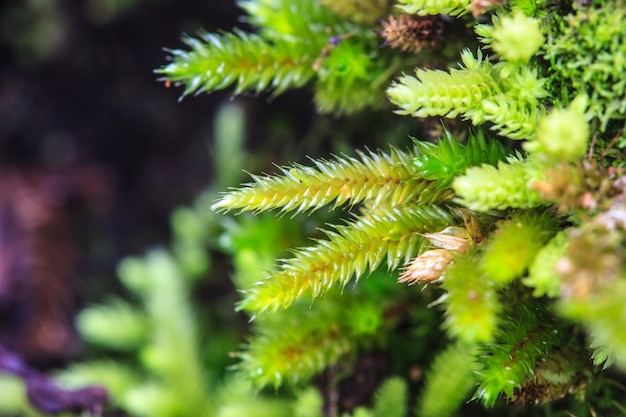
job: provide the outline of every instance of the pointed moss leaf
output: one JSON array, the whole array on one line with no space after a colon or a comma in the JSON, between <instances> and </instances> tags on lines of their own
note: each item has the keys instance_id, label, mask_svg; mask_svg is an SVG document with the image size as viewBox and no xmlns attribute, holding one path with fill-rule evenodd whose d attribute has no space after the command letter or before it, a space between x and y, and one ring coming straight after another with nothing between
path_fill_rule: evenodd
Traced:
<instances>
[{"instance_id":1,"label":"pointed moss leaf","mask_svg":"<svg viewBox=\"0 0 626 417\"><path fill-rule=\"evenodd\" d=\"M438 189L437 184L417 177L409 165L415 154L392 149L390 153L357 152L359 158L344 156L336 157L334 161L320 160L312 161L314 166L305 166L297 164L281 168L282 176L252 176L254 181L224 195L212 208L216 210L225 210L236 209L262 211L277 208L284 212L303 212L316 209L333 202L335 207L347 203L351 205L367 199L376 206L381 205L393 207L410 202L418 202L424 204L445 200L451 196L450 191Z\"/></svg>"},{"instance_id":2,"label":"pointed moss leaf","mask_svg":"<svg viewBox=\"0 0 626 417\"><path fill-rule=\"evenodd\" d=\"M281 268L244 293L245 297L237 308L254 312L273 311L288 307L306 293L318 298L336 284L344 286L354 277L358 280L366 271L373 271L386 259L388 268L395 268L418 254L427 242L422 235L425 231L441 230L455 222L454 215L439 206L420 206L395 208L373 214L367 212L346 225L336 226L334 230L326 230L328 240L318 240L317 245L296 250L293 257L282 261Z\"/></svg>"},{"instance_id":3,"label":"pointed moss leaf","mask_svg":"<svg viewBox=\"0 0 626 417\"><path fill-rule=\"evenodd\" d=\"M312 64L322 49L305 39L297 42L280 39L269 41L259 36L236 30L232 33L217 34L207 33L200 33L197 38L187 37L183 39L190 49L187 51L179 49L170 51L172 62L156 72L162 75L165 80L186 86L182 96L203 92L210 92L234 86L235 93L270 91L279 94L290 88L300 87L307 83L314 75Z\"/></svg>"}]
</instances>

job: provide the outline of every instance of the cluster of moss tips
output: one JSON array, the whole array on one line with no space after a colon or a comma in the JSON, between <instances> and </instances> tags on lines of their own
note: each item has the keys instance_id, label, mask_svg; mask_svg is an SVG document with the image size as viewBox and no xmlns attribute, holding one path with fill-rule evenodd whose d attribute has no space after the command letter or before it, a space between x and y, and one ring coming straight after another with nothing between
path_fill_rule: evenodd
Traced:
<instances>
[{"instance_id":1,"label":"cluster of moss tips","mask_svg":"<svg viewBox=\"0 0 626 417\"><path fill-rule=\"evenodd\" d=\"M225 193L211 208L218 211L309 213L327 206L351 210L344 224L328 226L311 246L299 248L254 284L239 285L243 296L237 308L249 312L256 330L240 353L239 373L258 387L302 383L375 347L395 353L387 341L405 319L389 312L418 307L440 310L446 334L440 360L434 359L422 391L406 393L407 384L389 384L388 390L418 397L418 415L452 415L470 398L488 407L507 402L537 405L567 397L570 410L616 410L620 404L593 402L607 368L626 371L626 254L626 178L623 170L626 55L626 5L623 1L521 0L500 1L478 0L340 0L333 2L310 0L247 0L239 2L255 32L210 33L184 38L189 50L171 50L171 62L157 71L166 82L186 86L182 96L232 87L234 94L249 92L279 94L289 89L311 86L318 111L342 116L372 110L418 118L440 117L445 128L437 140L411 139L403 149L391 147L385 151L356 151L356 156L344 155L281 167L275 175L252 175L252 182ZM364 283L382 276L397 287L380 295ZM439 375L448 372L449 360L458 365L446 384ZM437 407L450 394L456 403ZM361 415L378 415L373 408Z\"/></svg>"}]
</instances>

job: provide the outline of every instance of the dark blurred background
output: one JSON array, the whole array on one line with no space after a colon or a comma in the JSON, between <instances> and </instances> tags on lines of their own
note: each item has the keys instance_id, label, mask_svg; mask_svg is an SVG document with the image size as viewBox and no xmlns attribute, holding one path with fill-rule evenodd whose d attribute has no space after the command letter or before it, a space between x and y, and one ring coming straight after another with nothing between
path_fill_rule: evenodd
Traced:
<instances>
[{"instance_id":1,"label":"dark blurred background","mask_svg":"<svg viewBox=\"0 0 626 417\"><path fill-rule=\"evenodd\" d=\"M179 89L165 89L152 71L166 64L165 47L181 47L180 37L184 33L194 34L199 28L228 30L237 24L238 10L233 1L109 0L16 0L0 7L0 50L2 58L0 68L0 161L4 168L43 169L56 172L88 167L101 169L101 178L113 193L105 201L115 213L116 252L125 253L139 250L146 242L159 240L172 204L184 203L199 189L205 186L211 172L206 144L210 142L213 110L228 97L228 93L197 97L178 102Z\"/></svg>"},{"instance_id":2,"label":"dark blurred background","mask_svg":"<svg viewBox=\"0 0 626 417\"><path fill-rule=\"evenodd\" d=\"M211 140L215 109L232 99L228 91L178 100L181 90L158 82L154 70L168 63L165 48L183 47L182 34L196 34L201 28L211 31L228 30L241 25L235 0L14 0L0 4L0 214L0 342L36 365L53 365L68 359L76 342L72 327L73 314L83 305L96 301L116 288L115 267L123 256L140 254L150 246L168 243L169 214L174 207L187 204L211 183ZM285 112L299 112L303 121L309 120L312 109L307 93L292 93L268 103L267 97L241 98L247 116L248 146L266 148L304 133L307 123L290 122ZM289 147L283 145L278 152L284 154ZM269 128L274 139L267 141Z\"/></svg>"}]
</instances>

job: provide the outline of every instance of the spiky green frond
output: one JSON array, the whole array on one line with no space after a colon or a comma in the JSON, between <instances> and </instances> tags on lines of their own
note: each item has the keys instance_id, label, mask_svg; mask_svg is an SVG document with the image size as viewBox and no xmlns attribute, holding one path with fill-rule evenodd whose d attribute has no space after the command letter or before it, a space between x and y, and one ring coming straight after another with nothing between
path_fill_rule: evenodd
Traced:
<instances>
[{"instance_id":1,"label":"spiky green frond","mask_svg":"<svg viewBox=\"0 0 626 417\"><path fill-rule=\"evenodd\" d=\"M446 14L454 16L460 16L466 14L469 10L471 0L399 0L397 7L406 13L410 14L427 15Z\"/></svg>"},{"instance_id":2,"label":"spiky green frond","mask_svg":"<svg viewBox=\"0 0 626 417\"><path fill-rule=\"evenodd\" d=\"M320 34L328 35L329 32L340 33L346 31L346 25L317 0L241 0L237 3L247 14L245 21L259 28L261 35L268 39L286 39L294 41L299 41L307 39L317 41L320 48L324 46L327 36L320 36Z\"/></svg>"},{"instance_id":3,"label":"spiky green frond","mask_svg":"<svg viewBox=\"0 0 626 417\"><path fill-rule=\"evenodd\" d=\"M426 242L421 233L440 230L455 222L454 216L448 211L438 206L423 205L419 206L400 207L371 214L365 214L344 226L335 226L335 230L326 230L328 240L318 240L317 245L296 250L293 257L282 261L279 271L270 274L267 279L245 292L245 297L237 308L256 312L273 311L288 307L307 292L317 298L336 284L344 286L354 277L358 280L367 270L373 271L387 258L387 268L394 268L415 256Z\"/></svg>"},{"instance_id":4,"label":"spiky green frond","mask_svg":"<svg viewBox=\"0 0 626 417\"><path fill-rule=\"evenodd\" d=\"M445 190L437 190L437 185L433 182L421 179L415 175L409 164L416 154L392 149L390 153L358 152L360 159L346 156L338 157L333 161L313 160L313 167L295 164L290 167L280 168L283 176L253 176L254 182L228 193L212 207L216 210L225 210L236 209L262 211L277 208L284 212L294 211L301 212L320 208L334 201L334 208L345 203L355 204L366 199L371 201L374 206L384 205L391 208L407 202L431 203L447 199L451 195Z\"/></svg>"},{"instance_id":5,"label":"spiky green frond","mask_svg":"<svg viewBox=\"0 0 626 417\"><path fill-rule=\"evenodd\" d=\"M509 95L500 94L481 101L481 107L467 112L465 117L471 120L473 124L478 125L488 122L492 124L491 129L506 137L517 140L530 138L533 134L536 128L537 124L543 113L542 109L536 106L530 106L516 99L512 99Z\"/></svg>"},{"instance_id":6,"label":"spiky green frond","mask_svg":"<svg viewBox=\"0 0 626 417\"><path fill-rule=\"evenodd\" d=\"M539 206L543 204L538 191L533 188L533 184L542 179L544 173L534 160L524 160L514 157L510 157L504 162L500 162L497 167L489 165L483 165L479 167L470 167L465 174L456 178L453 182L453 187L461 203L473 210L486 211L493 209L520 208L530 208Z\"/></svg>"},{"instance_id":7,"label":"spiky green frond","mask_svg":"<svg viewBox=\"0 0 626 417\"><path fill-rule=\"evenodd\" d=\"M452 69L448 72L437 70L424 70L419 67L416 71L416 77L410 76L402 76L386 91L391 101L400 108L396 113L418 117L436 116L455 117L480 106L482 101L501 92L499 87L491 73L491 64L483 59L479 51L478 58L474 58L469 50L465 50L462 54L462 60L465 66L460 69Z\"/></svg>"},{"instance_id":8,"label":"spiky green frond","mask_svg":"<svg viewBox=\"0 0 626 417\"><path fill-rule=\"evenodd\" d=\"M512 400L514 394L519 396L524 395L523 390L527 386L538 391L534 380L536 376L534 372L538 361L546 361L553 347L559 345L564 339L565 335L551 323L550 316L544 309L534 302L532 306L525 305L518 301L519 305L515 306L516 314L507 317L499 331L495 341L484 346L484 352L478 356L482 368L474 373L480 384L473 398L479 399L487 406L493 406L500 395Z\"/></svg>"},{"instance_id":9,"label":"spiky green frond","mask_svg":"<svg viewBox=\"0 0 626 417\"><path fill-rule=\"evenodd\" d=\"M304 86L314 75L313 64L322 49L318 42L306 39L302 39L297 42L282 39L266 40L259 36L236 30L232 33L219 34L209 33L202 33L197 37L187 37L182 40L192 49L188 51L180 49L169 50L173 61L166 66L156 71L171 82L185 84L184 96L194 93L209 92L224 89L234 85L236 94L247 91L259 92L268 90L278 94L288 89ZM329 35L324 35L325 40Z\"/></svg>"},{"instance_id":10,"label":"spiky green frond","mask_svg":"<svg viewBox=\"0 0 626 417\"><path fill-rule=\"evenodd\" d=\"M468 398L475 383L472 372L478 369L474 355L476 350L473 346L460 343L452 343L443 351L436 356L425 378L425 387L420 396L416 415L423 417L451 417L456 416L459 408Z\"/></svg>"},{"instance_id":11,"label":"spiky green frond","mask_svg":"<svg viewBox=\"0 0 626 417\"><path fill-rule=\"evenodd\" d=\"M487 141L482 132L470 135L465 145L458 142L446 128L442 137L435 144L425 141L414 141L419 154L413 159L412 164L416 171L418 176L425 179L437 181L440 186L446 186L457 176L465 172L468 167L476 165L487 164L494 165L505 157L504 147L497 141L493 140Z\"/></svg>"}]
</instances>

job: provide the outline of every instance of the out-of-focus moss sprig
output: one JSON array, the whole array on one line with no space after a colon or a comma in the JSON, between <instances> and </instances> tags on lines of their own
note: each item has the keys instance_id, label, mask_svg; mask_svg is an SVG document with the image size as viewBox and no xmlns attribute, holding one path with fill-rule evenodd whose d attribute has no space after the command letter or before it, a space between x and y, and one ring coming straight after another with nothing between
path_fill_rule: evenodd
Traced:
<instances>
[{"instance_id":1,"label":"out-of-focus moss sprig","mask_svg":"<svg viewBox=\"0 0 626 417\"><path fill-rule=\"evenodd\" d=\"M266 0L244 0L239 4L248 14L246 20L258 30L257 34L244 32L236 29L231 33L201 33L197 37L187 36L183 39L190 50L170 49L171 63L156 71L167 84L186 85L182 97L193 93L210 92L233 86L235 94L266 91L276 94L313 82L316 104L320 112L349 113L369 107L385 106L384 89L391 76L403 66L403 59L389 54L378 46L380 42L367 20L351 18L345 14L335 14L330 10L347 5L343 1L328 7L315 0L280 1ZM386 1L378 5L366 2L383 12L387 7ZM365 23L357 24L354 20Z\"/></svg>"},{"instance_id":2,"label":"out-of-focus moss sprig","mask_svg":"<svg viewBox=\"0 0 626 417\"><path fill-rule=\"evenodd\" d=\"M448 345L443 351L439 353L432 363L431 367L425 378L425 387L418 401L417 415L425 417L450 417L455 416L463 402L468 400L475 385L473 372L477 370L479 366L476 361L476 346L453 342ZM447 400L442 401L443 397Z\"/></svg>"},{"instance_id":3,"label":"out-of-focus moss sprig","mask_svg":"<svg viewBox=\"0 0 626 417\"><path fill-rule=\"evenodd\" d=\"M336 288L317 302L315 310L310 308L310 300L304 299L297 302L291 309L271 315L259 317L255 322L254 334L249 341L237 355L241 361L235 367L239 374L246 377L256 387L272 386L276 388L285 384L291 385L304 382L320 372L342 360L352 360L360 345L367 344L369 340L381 342L381 335L385 334L393 326L393 321L386 317L386 312L392 305L389 299L370 293L371 298L365 298L362 291L346 290L341 295ZM378 273L374 279L387 279L386 273Z\"/></svg>"}]
</instances>

